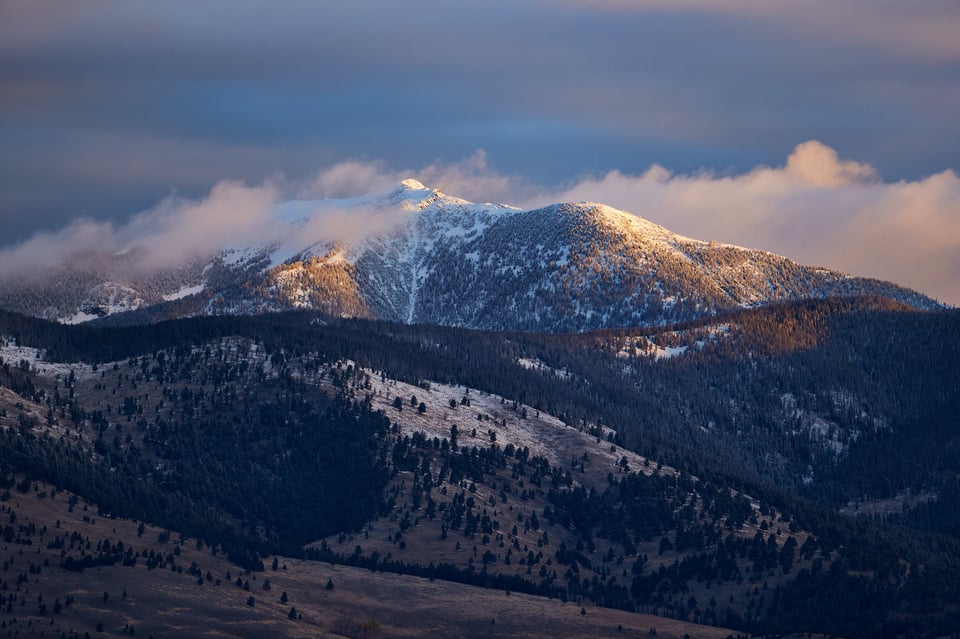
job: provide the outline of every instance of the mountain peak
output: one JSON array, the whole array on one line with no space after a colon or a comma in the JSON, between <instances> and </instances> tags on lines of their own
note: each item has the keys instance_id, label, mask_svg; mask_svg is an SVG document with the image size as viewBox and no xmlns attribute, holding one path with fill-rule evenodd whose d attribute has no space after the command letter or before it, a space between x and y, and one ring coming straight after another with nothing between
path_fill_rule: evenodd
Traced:
<instances>
[{"instance_id":1,"label":"mountain peak","mask_svg":"<svg viewBox=\"0 0 960 639\"><path fill-rule=\"evenodd\" d=\"M400 182L400 186L405 190L430 190L419 181L415 179L411 178L407 178Z\"/></svg>"},{"instance_id":2,"label":"mountain peak","mask_svg":"<svg viewBox=\"0 0 960 639\"><path fill-rule=\"evenodd\" d=\"M132 256L117 257L109 278L96 268L79 269L64 286L23 289L0 286L0 304L24 312L58 318L81 318L167 303L160 311L181 314L251 313L290 308L313 308L334 314L368 316L387 320L461 326L491 330L574 331L676 322L759 304L795 299L859 295L884 295L921 308L937 308L935 301L888 283L860 279L797 264L774 254L686 238L634 214L595 202L552 204L533 211L461 200L409 178L396 183L391 190L352 198L286 202L276 207L275 222L269 242L231 248L205 262L202 258L165 273L130 276ZM336 240L344 243L342 250L330 250Z\"/></svg>"}]
</instances>

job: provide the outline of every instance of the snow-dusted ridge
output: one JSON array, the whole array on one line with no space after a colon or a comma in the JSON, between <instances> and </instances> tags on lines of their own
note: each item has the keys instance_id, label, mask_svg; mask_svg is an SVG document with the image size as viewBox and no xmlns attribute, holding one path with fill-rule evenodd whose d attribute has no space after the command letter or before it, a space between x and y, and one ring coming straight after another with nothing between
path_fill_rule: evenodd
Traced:
<instances>
[{"instance_id":1,"label":"snow-dusted ridge","mask_svg":"<svg viewBox=\"0 0 960 639\"><path fill-rule=\"evenodd\" d=\"M567 331L663 324L784 300L870 294L890 297L924 310L941 306L936 301L895 285L801 265L772 253L683 237L638 216L598 203L557 204L530 211L504 205L471 203L409 179L392 189L355 198L291 201L278 206L260 244L228 247L210 259L147 277L116 267L70 273L71 287L11 288L0 290L0 304L13 310L73 323L167 303L166 317L202 314L246 314L291 309L315 309L328 314L498 330ZM130 258L104 255L103 262Z\"/></svg>"}]
</instances>

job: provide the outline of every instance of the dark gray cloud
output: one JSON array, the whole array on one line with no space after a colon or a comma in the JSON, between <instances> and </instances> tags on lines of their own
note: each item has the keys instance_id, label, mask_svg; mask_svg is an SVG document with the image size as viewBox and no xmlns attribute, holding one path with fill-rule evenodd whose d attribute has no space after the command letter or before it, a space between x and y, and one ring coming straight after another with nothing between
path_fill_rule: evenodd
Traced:
<instances>
[{"instance_id":1,"label":"dark gray cloud","mask_svg":"<svg viewBox=\"0 0 960 639\"><path fill-rule=\"evenodd\" d=\"M873 166L885 181L918 180L960 165L957 143L960 138L960 10L954 0L924 2L687 0L516 0L509 2L463 3L433 0L342 2L207 0L203 2L0 0L0 246L13 244L41 229L57 230L79 215L120 224L172 193L199 198L224 178L258 184L279 174L294 182L350 161L377 165L390 175L405 168L454 165L483 148L488 167L516 183L566 186L614 171L641 175L653 162L685 175L705 168L722 175L744 173L761 164L774 165L799 142L815 138Z\"/></svg>"}]
</instances>

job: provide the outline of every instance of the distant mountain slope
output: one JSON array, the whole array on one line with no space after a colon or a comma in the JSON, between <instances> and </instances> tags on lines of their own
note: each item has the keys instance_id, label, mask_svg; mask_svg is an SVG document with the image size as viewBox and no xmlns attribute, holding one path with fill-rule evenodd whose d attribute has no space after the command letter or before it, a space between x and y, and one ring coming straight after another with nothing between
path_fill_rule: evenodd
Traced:
<instances>
[{"instance_id":1,"label":"distant mountain slope","mask_svg":"<svg viewBox=\"0 0 960 639\"><path fill-rule=\"evenodd\" d=\"M893 284L802 265L772 253L682 237L634 215L596 203L558 204L535 210L521 210L501 205L475 204L427 188L411 179L390 193L353 199L287 203L276 210L276 227L282 230L261 245L231 249L157 273L138 269L135 252L117 256L92 256L54 274L52 281L0 285L0 307L60 321L77 322L137 309L118 321L137 323L194 315L250 314L291 309L314 309L333 315L499 330L558 332L663 324L784 300L870 295L887 297L923 310L941 307L935 300ZM322 223L331 215L348 216L350 225L368 228L361 238L336 237L335 225Z\"/></svg>"}]
</instances>

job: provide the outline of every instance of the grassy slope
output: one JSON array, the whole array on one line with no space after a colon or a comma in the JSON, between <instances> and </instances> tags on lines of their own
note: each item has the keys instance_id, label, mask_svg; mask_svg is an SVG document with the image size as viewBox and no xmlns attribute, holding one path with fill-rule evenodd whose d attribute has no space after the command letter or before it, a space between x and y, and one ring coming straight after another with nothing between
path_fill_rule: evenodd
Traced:
<instances>
[{"instance_id":1,"label":"grassy slope","mask_svg":"<svg viewBox=\"0 0 960 639\"><path fill-rule=\"evenodd\" d=\"M20 542L0 543L0 557L9 564L2 577L9 587L3 595L16 597L11 609L0 608L0 621L5 628L25 634L96 633L97 624L102 622L105 636L122 635L125 627L134 626L137 636L252 637L362 637L361 624L375 619L380 629L369 637L547 637L647 636L651 627L662 637L726 637L730 631L649 616L586 606L582 616L580 606L549 599L347 567L278 557L279 569L261 573L246 573L209 547L198 550L195 539L180 540L175 532L166 543L157 540L163 530L147 525L141 537L137 535L138 522L97 516L97 507L78 502L70 512L70 494L36 482L27 493L16 491L2 505L4 522L16 515L15 527L36 528L34 535L20 534ZM102 538L134 548L135 553L154 551L169 554L180 548L174 562L182 571L165 567L148 570L141 559L132 567L115 564L72 573L61 568L61 550L46 548L57 536L75 533L91 541L93 552ZM204 576L209 571L214 581L199 585L189 570L194 561ZM227 572L250 583L250 592L226 579ZM54 600L64 601L71 595L75 602L53 614ZM45 615L39 615L38 595L48 607ZM287 619L292 605L302 618ZM27 582L16 585L17 575L26 573ZM262 588L265 578L272 582L269 592ZM29 565L40 566L40 573L30 573ZM249 595L256 599L253 608L246 604ZM80 557L77 546L67 556ZM335 584L332 590L325 589L329 579ZM289 603L279 602L286 591Z\"/></svg>"}]
</instances>

